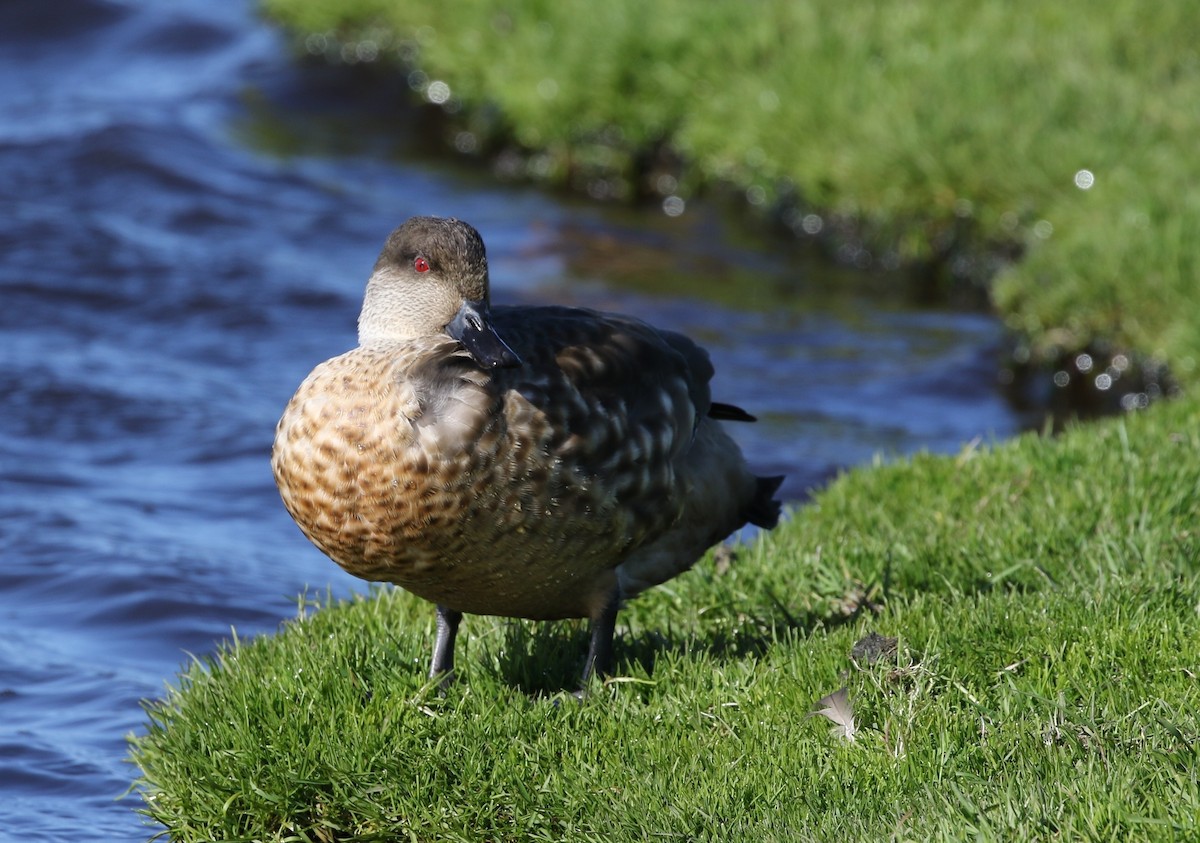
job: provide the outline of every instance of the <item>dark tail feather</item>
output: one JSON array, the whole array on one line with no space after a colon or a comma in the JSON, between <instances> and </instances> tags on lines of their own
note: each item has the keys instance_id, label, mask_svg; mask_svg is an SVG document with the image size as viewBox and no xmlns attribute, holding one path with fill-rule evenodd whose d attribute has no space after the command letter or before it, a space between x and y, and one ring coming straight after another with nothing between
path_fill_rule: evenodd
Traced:
<instances>
[{"instance_id":1,"label":"dark tail feather","mask_svg":"<svg viewBox=\"0 0 1200 843\"><path fill-rule=\"evenodd\" d=\"M712 402L708 410L708 416L714 419L720 420L746 422L753 422L757 421L756 417L748 413L739 407L734 405L720 402Z\"/></svg>"},{"instance_id":2,"label":"dark tail feather","mask_svg":"<svg viewBox=\"0 0 1200 843\"><path fill-rule=\"evenodd\" d=\"M770 477L757 477L755 496L747 508L745 516L747 522L765 529L771 529L777 525L781 510L781 502L773 498L786 476L781 475Z\"/></svg>"}]
</instances>

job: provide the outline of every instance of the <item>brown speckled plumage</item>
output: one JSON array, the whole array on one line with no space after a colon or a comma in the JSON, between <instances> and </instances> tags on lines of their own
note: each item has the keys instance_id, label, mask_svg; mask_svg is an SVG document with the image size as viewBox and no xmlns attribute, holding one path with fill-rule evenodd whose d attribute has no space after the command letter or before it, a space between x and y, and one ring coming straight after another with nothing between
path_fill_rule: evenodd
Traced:
<instances>
[{"instance_id":1,"label":"brown speckled plumage","mask_svg":"<svg viewBox=\"0 0 1200 843\"><path fill-rule=\"evenodd\" d=\"M272 464L284 503L307 537L348 572L365 579L397 583L454 616L462 612L542 619L609 616L609 637L617 603L688 569L707 548L750 520L771 527L779 507L770 497L779 482L754 477L737 447L710 415L708 355L688 339L622 316L560 307L488 308L483 243L465 222L416 217L392 234L370 281L360 325L360 346L317 367L299 388L278 424ZM607 670L607 651L602 640L596 669ZM473 310L450 326L464 300ZM435 655L434 671L450 668Z\"/></svg>"}]
</instances>

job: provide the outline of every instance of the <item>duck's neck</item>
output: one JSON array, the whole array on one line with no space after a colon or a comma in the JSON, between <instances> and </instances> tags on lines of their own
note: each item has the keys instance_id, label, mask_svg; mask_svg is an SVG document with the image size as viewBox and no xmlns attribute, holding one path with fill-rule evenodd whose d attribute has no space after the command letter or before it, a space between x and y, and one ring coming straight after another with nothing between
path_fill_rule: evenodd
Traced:
<instances>
[{"instance_id":1,"label":"duck's neck","mask_svg":"<svg viewBox=\"0 0 1200 843\"><path fill-rule=\"evenodd\" d=\"M359 345L408 340L440 334L457 311L459 304L452 296L445 294L439 295L437 288L422 290L419 296L405 295L405 282L385 271L378 271L369 279L358 321Z\"/></svg>"}]
</instances>

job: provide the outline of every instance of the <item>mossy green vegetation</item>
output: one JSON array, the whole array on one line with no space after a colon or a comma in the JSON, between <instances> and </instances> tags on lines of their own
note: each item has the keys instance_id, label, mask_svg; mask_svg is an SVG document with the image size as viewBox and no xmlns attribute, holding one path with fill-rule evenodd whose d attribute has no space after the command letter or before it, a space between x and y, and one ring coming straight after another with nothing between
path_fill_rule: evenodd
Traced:
<instances>
[{"instance_id":1,"label":"mossy green vegetation","mask_svg":"<svg viewBox=\"0 0 1200 843\"><path fill-rule=\"evenodd\" d=\"M435 5L417 0L262 0L266 11L317 50L347 61L384 60L418 70L409 78L418 94L452 108L465 150L514 144L532 154L531 171L554 178L579 178L605 195L647 191L688 195L717 180L735 185L758 207L774 207L797 231L832 230L848 220L873 253L941 264L953 274L992 275L990 255L1023 255L995 278L994 298L1008 324L1041 361L1102 343L1166 361L1185 385L1200 375L1200 337L1189 316L1196 311L1200 199L1189 187L1200 170L1200 65L1193 34L1200 30L1200 5L1071 1L1022 7L970 0L857 5L830 0L707 3L563 0L453 0ZM657 179L663 159L686 163L666 181Z\"/></svg>"},{"instance_id":2,"label":"mossy green vegetation","mask_svg":"<svg viewBox=\"0 0 1200 843\"><path fill-rule=\"evenodd\" d=\"M432 607L396 589L302 612L276 635L226 644L216 657L191 664L162 700L148 704L149 729L131 742L147 812L178 841L233 840L1060 839L1190 839L1200 835L1200 481L1200 404L1184 399L1051 438L1028 435L1006 444L850 471L721 571L711 561L634 601L620 617L617 677L578 703L570 694L587 641L582 623L535 624L470 616L460 643L460 680L443 695L423 677L433 633ZM859 727L854 742L830 735L827 721L805 717L817 699L847 684ZM895 655L871 665L851 663L851 645L872 630L900 639Z\"/></svg>"}]
</instances>

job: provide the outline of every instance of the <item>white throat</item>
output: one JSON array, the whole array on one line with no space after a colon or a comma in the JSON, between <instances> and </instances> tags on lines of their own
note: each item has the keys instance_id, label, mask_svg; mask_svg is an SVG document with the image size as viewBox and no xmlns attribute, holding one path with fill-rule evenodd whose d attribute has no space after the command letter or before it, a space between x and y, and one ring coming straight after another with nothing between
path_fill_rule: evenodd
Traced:
<instances>
[{"instance_id":1,"label":"white throat","mask_svg":"<svg viewBox=\"0 0 1200 843\"><path fill-rule=\"evenodd\" d=\"M442 333L460 306L461 300L448 285L439 283L436 278L414 280L389 267L374 272L368 282L358 321L359 345L391 341L402 341Z\"/></svg>"}]
</instances>

